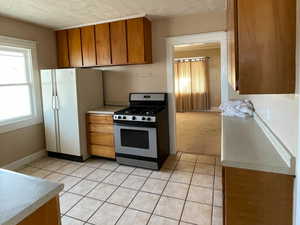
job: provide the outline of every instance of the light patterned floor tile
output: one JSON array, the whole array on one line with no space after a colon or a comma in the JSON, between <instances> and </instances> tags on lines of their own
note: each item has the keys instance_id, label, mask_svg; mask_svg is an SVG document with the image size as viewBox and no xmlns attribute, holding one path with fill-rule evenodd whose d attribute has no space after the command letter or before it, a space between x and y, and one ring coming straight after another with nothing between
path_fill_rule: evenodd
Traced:
<instances>
[{"instance_id":1,"label":"light patterned floor tile","mask_svg":"<svg viewBox=\"0 0 300 225\"><path fill-rule=\"evenodd\" d=\"M103 183L101 183L97 185L97 187L92 190L87 196L94 198L99 200L106 201L111 194L119 187L114 185Z\"/></svg>"},{"instance_id":2,"label":"light patterned floor tile","mask_svg":"<svg viewBox=\"0 0 300 225\"><path fill-rule=\"evenodd\" d=\"M135 209L147 212L152 213L160 197L159 195L143 192L139 192L131 203L129 207Z\"/></svg>"},{"instance_id":3,"label":"light patterned floor tile","mask_svg":"<svg viewBox=\"0 0 300 225\"><path fill-rule=\"evenodd\" d=\"M45 170L39 169L41 170L38 170L32 173L31 176L39 177L40 178L44 178L52 173L50 172L52 171Z\"/></svg>"},{"instance_id":4,"label":"light patterned floor tile","mask_svg":"<svg viewBox=\"0 0 300 225\"><path fill-rule=\"evenodd\" d=\"M184 201L178 199L167 197L162 196L159 201L154 211L154 214L157 215L175 219L178 220L179 220L181 215L184 203Z\"/></svg>"},{"instance_id":5,"label":"light patterned floor tile","mask_svg":"<svg viewBox=\"0 0 300 225\"><path fill-rule=\"evenodd\" d=\"M149 178L146 182L142 188L142 191L148 192L156 194L160 194L164 191L163 190L167 183L167 181L155 179Z\"/></svg>"},{"instance_id":6,"label":"light patterned floor tile","mask_svg":"<svg viewBox=\"0 0 300 225\"><path fill-rule=\"evenodd\" d=\"M170 181L176 182L189 184L191 180L192 174L192 173L180 171L174 171L170 179Z\"/></svg>"},{"instance_id":7,"label":"light patterned floor tile","mask_svg":"<svg viewBox=\"0 0 300 225\"><path fill-rule=\"evenodd\" d=\"M185 205L182 217L182 221L199 225L207 225L211 224L211 221L212 207L207 205L187 201Z\"/></svg>"},{"instance_id":8,"label":"light patterned floor tile","mask_svg":"<svg viewBox=\"0 0 300 225\"><path fill-rule=\"evenodd\" d=\"M187 172L191 172L191 174L194 170L195 166L196 165L190 162L183 161L179 161L176 166L175 169L176 170Z\"/></svg>"},{"instance_id":9,"label":"light patterned floor tile","mask_svg":"<svg viewBox=\"0 0 300 225\"><path fill-rule=\"evenodd\" d=\"M223 225L223 208L217 207L213 207L213 214L212 221L212 225Z\"/></svg>"},{"instance_id":10,"label":"light patterned floor tile","mask_svg":"<svg viewBox=\"0 0 300 225\"><path fill-rule=\"evenodd\" d=\"M217 177L216 175L214 183L214 189L221 190L223 189L222 181L222 177Z\"/></svg>"},{"instance_id":11,"label":"light patterned floor tile","mask_svg":"<svg viewBox=\"0 0 300 225\"><path fill-rule=\"evenodd\" d=\"M84 225L84 222L77 220L73 218L71 218L67 216L63 216L62 219L62 225Z\"/></svg>"},{"instance_id":12,"label":"light patterned floor tile","mask_svg":"<svg viewBox=\"0 0 300 225\"><path fill-rule=\"evenodd\" d=\"M191 185L189 190L189 194L188 195L187 200L210 205L212 204L213 196L213 191L212 189L204 188L199 186L195 186Z\"/></svg>"},{"instance_id":13,"label":"light patterned floor tile","mask_svg":"<svg viewBox=\"0 0 300 225\"><path fill-rule=\"evenodd\" d=\"M113 161L106 161L104 164L99 167L99 168L108 170L113 171L119 167L119 164L117 162Z\"/></svg>"},{"instance_id":14,"label":"light patterned floor tile","mask_svg":"<svg viewBox=\"0 0 300 225\"><path fill-rule=\"evenodd\" d=\"M216 166L215 169L215 176L220 177L222 177L222 167L220 166Z\"/></svg>"},{"instance_id":15,"label":"light patterned floor tile","mask_svg":"<svg viewBox=\"0 0 300 225\"><path fill-rule=\"evenodd\" d=\"M85 162L85 166L93 168L98 168L106 162L106 160L98 158L91 158L86 161Z\"/></svg>"},{"instance_id":16,"label":"light patterned floor tile","mask_svg":"<svg viewBox=\"0 0 300 225\"><path fill-rule=\"evenodd\" d=\"M185 199L188 191L189 185L187 184L180 183L168 182L166 187L163 193L164 196L167 196L181 199Z\"/></svg>"},{"instance_id":17,"label":"light patterned floor tile","mask_svg":"<svg viewBox=\"0 0 300 225\"><path fill-rule=\"evenodd\" d=\"M70 192L81 195L85 195L93 189L98 183L93 181L85 180L83 180L81 181L69 190L69 192Z\"/></svg>"},{"instance_id":18,"label":"light patterned floor tile","mask_svg":"<svg viewBox=\"0 0 300 225\"><path fill-rule=\"evenodd\" d=\"M125 208L120 206L114 205L115 204L104 203L97 211L89 220L88 222L89 222L96 225L115 225L115 224L125 210Z\"/></svg>"},{"instance_id":19,"label":"light patterned floor tile","mask_svg":"<svg viewBox=\"0 0 300 225\"><path fill-rule=\"evenodd\" d=\"M152 215L148 224L149 225L178 225L178 221L176 220L171 219L167 218L154 215Z\"/></svg>"},{"instance_id":20,"label":"light patterned floor tile","mask_svg":"<svg viewBox=\"0 0 300 225\"><path fill-rule=\"evenodd\" d=\"M133 175L129 175L126 179L122 184L121 186L124 187L133 189L138 190L142 187L145 182L147 178L145 177L137 176Z\"/></svg>"},{"instance_id":21,"label":"light patterned floor tile","mask_svg":"<svg viewBox=\"0 0 300 225\"><path fill-rule=\"evenodd\" d=\"M60 210L62 214L64 214L74 206L74 205L83 197L75 194L69 193L64 193L60 198Z\"/></svg>"},{"instance_id":22,"label":"light patterned floor tile","mask_svg":"<svg viewBox=\"0 0 300 225\"><path fill-rule=\"evenodd\" d=\"M118 225L146 225L151 215L151 214L134 210L132 209L126 209L126 210L122 216L121 217L117 224Z\"/></svg>"},{"instance_id":23,"label":"light patterned floor tile","mask_svg":"<svg viewBox=\"0 0 300 225\"><path fill-rule=\"evenodd\" d=\"M197 163L203 163L208 164L215 165L216 161L215 157L213 156L202 155L198 155L197 159Z\"/></svg>"},{"instance_id":24,"label":"light patterned floor tile","mask_svg":"<svg viewBox=\"0 0 300 225\"><path fill-rule=\"evenodd\" d=\"M103 182L115 185L119 185L127 178L128 174L116 172L112 172L105 180L104 178Z\"/></svg>"},{"instance_id":25,"label":"light patterned floor tile","mask_svg":"<svg viewBox=\"0 0 300 225\"><path fill-rule=\"evenodd\" d=\"M213 184L214 178L213 176L198 174L193 174L192 181L192 185L196 185L209 188L213 188Z\"/></svg>"},{"instance_id":26,"label":"light patterned floor tile","mask_svg":"<svg viewBox=\"0 0 300 225\"><path fill-rule=\"evenodd\" d=\"M118 172L131 174L130 173L136 168L134 167L121 165L114 171Z\"/></svg>"},{"instance_id":27,"label":"light patterned floor tile","mask_svg":"<svg viewBox=\"0 0 300 225\"><path fill-rule=\"evenodd\" d=\"M81 178L70 176L66 176L60 180L61 181L59 182L64 184L64 191L67 191L73 187L73 186L81 181Z\"/></svg>"},{"instance_id":28,"label":"light patterned floor tile","mask_svg":"<svg viewBox=\"0 0 300 225\"><path fill-rule=\"evenodd\" d=\"M152 170L144 169L140 168L136 168L132 173L132 175L136 175L140 176L149 177L152 172Z\"/></svg>"},{"instance_id":29,"label":"light patterned floor tile","mask_svg":"<svg viewBox=\"0 0 300 225\"><path fill-rule=\"evenodd\" d=\"M222 191L215 190L214 193L214 206L222 207L223 205L223 195Z\"/></svg>"},{"instance_id":30,"label":"light patterned floor tile","mask_svg":"<svg viewBox=\"0 0 300 225\"><path fill-rule=\"evenodd\" d=\"M205 164L198 163L197 165L196 163L195 171L193 172L206 175L214 176L214 171L215 169L213 165Z\"/></svg>"},{"instance_id":31,"label":"light patterned floor tile","mask_svg":"<svg viewBox=\"0 0 300 225\"><path fill-rule=\"evenodd\" d=\"M132 190L125 188L119 187L110 197L107 201L108 202L112 203L126 207L128 206L135 196L137 192L137 191Z\"/></svg>"},{"instance_id":32,"label":"light patterned floor tile","mask_svg":"<svg viewBox=\"0 0 300 225\"><path fill-rule=\"evenodd\" d=\"M72 175L78 177L83 178L87 176L92 172L95 171L95 168L91 168L86 166L83 166L79 168L72 173Z\"/></svg>"},{"instance_id":33,"label":"light patterned floor tile","mask_svg":"<svg viewBox=\"0 0 300 225\"><path fill-rule=\"evenodd\" d=\"M103 202L89 198L86 197L82 199L67 213L67 215L72 217L78 219L85 221L94 213Z\"/></svg>"},{"instance_id":34,"label":"light patterned floor tile","mask_svg":"<svg viewBox=\"0 0 300 225\"><path fill-rule=\"evenodd\" d=\"M196 162L198 155L195 154L183 153L181 156L180 160L192 162Z\"/></svg>"},{"instance_id":35,"label":"light patterned floor tile","mask_svg":"<svg viewBox=\"0 0 300 225\"><path fill-rule=\"evenodd\" d=\"M170 177L173 171L169 169L161 169L158 171L153 171L151 175L150 174L150 178L160 179L164 180L168 180Z\"/></svg>"},{"instance_id":36,"label":"light patterned floor tile","mask_svg":"<svg viewBox=\"0 0 300 225\"><path fill-rule=\"evenodd\" d=\"M62 167L58 168L60 169L55 170L60 173L68 175L72 175L73 172L81 167L81 165L76 164L72 163L68 163L70 164L67 164Z\"/></svg>"},{"instance_id":37,"label":"light patterned floor tile","mask_svg":"<svg viewBox=\"0 0 300 225\"><path fill-rule=\"evenodd\" d=\"M100 169L96 169L96 170L89 174L86 178L87 179L99 182L103 181L110 173L111 175L111 171Z\"/></svg>"},{"instance_id":38,"label":"light patterned floor tile","mask_svg":"<svg viewBox=\"0 0 300 225\"><path fill-rule=\"evenodd\" d=\"M46 179L53 182L60 183L62 182L60 182L65 176L65 175L57 173L52 173L45 177L45 179Z\"/></svg>"}]
</instances>

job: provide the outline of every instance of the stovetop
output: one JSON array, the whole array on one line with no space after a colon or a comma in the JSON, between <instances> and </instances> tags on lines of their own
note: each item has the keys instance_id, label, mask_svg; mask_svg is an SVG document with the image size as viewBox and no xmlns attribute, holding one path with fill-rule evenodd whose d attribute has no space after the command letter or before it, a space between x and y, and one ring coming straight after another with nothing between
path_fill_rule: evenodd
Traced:
<instances>
[{"instance_id":1,"label":"stovetop","mask_svg":"<svg viewBox=\"0 0 300 225\"><path fill-rule=\"evenodd\" d=\"M127 121L146 122L156 122L156 116L160 111L164 109L164 107L155 105L156 106L131 106L125 109L115 112L113 117L115 121Z\"/></svg>"},{"instance_id":2,"label":"stovetop","mask_svg":"<svg viewBox=\"0 0 300 225\"><path fill-rule=\"evenodd\" d=\"M138 107L134 106L135 107L129 107L125 109L115 112L115 114L120 115L118 114L125 115L135 115L150 116L154 116L160 111L164 108L162 107L157 106L147 107L141 107L143 106Z\"/></svg>"}]
</instances>

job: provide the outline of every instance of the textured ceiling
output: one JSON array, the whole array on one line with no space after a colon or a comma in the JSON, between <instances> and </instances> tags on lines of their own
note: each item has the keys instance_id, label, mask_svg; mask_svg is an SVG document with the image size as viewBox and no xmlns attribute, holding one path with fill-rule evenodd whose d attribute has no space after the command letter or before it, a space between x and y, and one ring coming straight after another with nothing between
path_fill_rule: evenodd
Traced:
<instances>
[{"instance_id":1,"label":"textured ceiling","mask_svg":"<svg viewBox=\"0 0 300 225\"><path fill-rule=\"evenodd\" d=\"M213 49L220 48L220 44L218 43L212 43L202 44L198 43L200 44L186 45L175 46L175 52L190 51L198 50L209 49Z\"/></svg>"},{"instance_id":2,"label":"textured ceiling","mask_svg":"<svg viewBox=\"0 0 300 225\"><path fill-rule=\"evenodd\" d=\"M0 0L0 15L14 18L34 23L53 28L60 28L85 24L99 22L107 20L131 16L146 13L151 19L163 18L167 18L184 15L193 14L200 12L220 11L225 9L225 0Z\"/></svg>"}]
</instances>

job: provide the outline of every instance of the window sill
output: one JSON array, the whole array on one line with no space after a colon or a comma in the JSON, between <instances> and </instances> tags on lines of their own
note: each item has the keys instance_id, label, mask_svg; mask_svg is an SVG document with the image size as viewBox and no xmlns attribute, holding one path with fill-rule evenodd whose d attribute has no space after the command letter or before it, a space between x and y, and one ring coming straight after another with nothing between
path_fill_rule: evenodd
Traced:
<instances>
[{"instance_id":1,"label":"window sill","mask_svg":"<svg viewBox=\"0 0 300 225\"><path fill-rule=\"evenodd\" d=\"M42 118L36 117L33 117L29 118L28 120L28 118L21 120L9 123L10 124L6 124L0 125L0 134L5 133L11 132L19 129L29 127L34 125L39 124L43 122Z\"/></svg>"}]
</instances>

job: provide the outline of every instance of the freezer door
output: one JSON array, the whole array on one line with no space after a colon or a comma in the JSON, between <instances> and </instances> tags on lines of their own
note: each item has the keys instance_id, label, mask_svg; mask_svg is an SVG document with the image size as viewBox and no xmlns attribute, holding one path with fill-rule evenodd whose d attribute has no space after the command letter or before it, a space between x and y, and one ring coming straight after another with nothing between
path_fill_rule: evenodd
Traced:
<instances>
[{"instance_id":1,"label":"freezer door","mask_svg":"<svg viewBox=\"0 0 300 225\"><path fill-rule=\"evenodd\" d=\"M80 146L80 142L78 116L77 92L76 81L76 69L60 69L56 71L56 79L57 99L56 97L58 115L59 119L59 129L60 145L60 149L61 153L73 155L77 156L81 156Z\"/></svg>"},{"instance_id":2,"label":"freezer door","mask_svg":"<svg viewBox=\"0 0 300 225\"><path fill-rule=\"evenodd\" d=\"M57 123L56 119L55 104L55 89L54 76L55 78L54 70L41 70L41 75L42 93L43 107L44 125L45 129L46 147L47 151L56 152L58 151L57 138L57 129L56 125Z\"/></svg>"}]
</instances>

